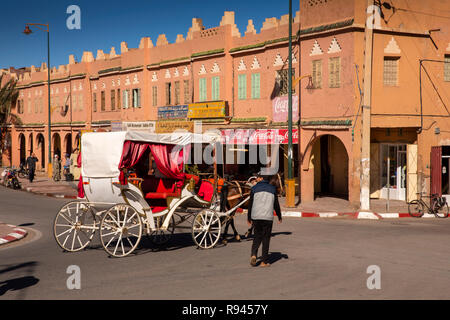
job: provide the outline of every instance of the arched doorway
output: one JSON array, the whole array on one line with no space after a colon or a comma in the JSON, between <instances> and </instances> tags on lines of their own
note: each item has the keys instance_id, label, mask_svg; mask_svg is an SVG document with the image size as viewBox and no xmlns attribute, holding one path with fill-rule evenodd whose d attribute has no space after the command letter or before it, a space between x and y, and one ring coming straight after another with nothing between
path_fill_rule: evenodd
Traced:
<instances>
[{"instance_id":1,"label":"arched doorway","mask_svg":"<svg viewBox=\"0 0 450 320\"><path fill-rule=\"evenodd\" d=\"M33 133L30 133L28 141L29 141L28 144L29 147L27 156L32 154L34 152L34 148Z\"/></svg>"},{"instance_id":2,"label":"arched doorway","mask_svg":"<svg viewBox=\"0 0 450 320\"><path fill-rule=\"evenodd\" d=\"M336 136L330 135L323 135L316 139L312 147L311 160L314 167L314 193L315 197L320 196L333 196L348 199L349 163L348 153L343 143Z\"/></svg>"},{"instance_id":3,"label":"arched doorway","mask_svg":"<svg viewBox=\"0 0 450 320\"><path fill-rule=\"evenodd\" d=\"M78 133L75 138L74 142L74 146L75 146L74 150L78 150L79 152L80 146L80 141L81 143L80 139L81 135L80 137L80 133Z\"/></svg>"},{"instance_id":4,"label":"arched doorway","mask_svg":"<svg viewBox=\"0 0 450 320\"><path fill-rule=\"evenodd\" d=\"M12 166L12 142L11 133L9 132L6 133L4 148L2 161L4 161L3 160L7 162L5 163L2 162L2 167L3 166Z\"/></svg>"},{"instance_id":5,"label":"arched doorway","mask_svg":"<svg viewBox=\"0 0 450 320\"><path fill-rule=\"evenodd\" d=\"M65 153L71 155L73 150L72 147L72 135L71 133L67 133L64 140L65 148Z\"/></svg>"},{"instance_id":6,"label":"arched doorway","mask_svg":"<svg viewBox=\"0 0 450 320\"><path fill-rule=\"evenodd\" d=\"M24 134L21 133L19 136L20 155L20 162L18 163L22 163L26 161L26 140Z\"/></svg>"},{"instance_id":7,"label":"arched doorway","mask_svg":"<svg viewBox=\"0 0 450 320\"><path fill-rule=\"evenodd\" d=\"M43 170L45 167L45 161L46 163L45 154L45 139L43 135L42 134L38 134L36 139L37 145L37 149L40 150L40 154L39 161Z\"/></svg>"},{"instance_id":8,"label":"arched doorway","mask_svg":"<svg viewBox=\"0 0 450 320\"><path fill-rule=\"evenodd\" d=\"M59 134L57 133L56 132L53 136L53 143L52 141L53 149L53 155L57 154L61 160L61 139Z\"/></svg>"}]
</instances>

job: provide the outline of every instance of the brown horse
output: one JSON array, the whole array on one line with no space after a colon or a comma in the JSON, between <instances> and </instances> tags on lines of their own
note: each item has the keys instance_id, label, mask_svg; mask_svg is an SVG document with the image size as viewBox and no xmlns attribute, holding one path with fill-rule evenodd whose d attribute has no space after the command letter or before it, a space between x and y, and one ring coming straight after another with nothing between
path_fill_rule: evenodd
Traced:
<instances>
[{"instance_id":1,"label":"brown horse","mask_svg":"<svg viewBox=\"0 0 450 320\"><path fill-rule=\"evenodd\" d=\"M221 209L222 212L229 210L236 207L240 203L250 196L251 188L256 182L255 177L251 177L247 182L243 182L233 181L226 184L222 190ZM223 243L226 244L227 242L228 229L231 225L234 233L234 238L238 241L242 240L235 227L234 223L234 219L237 209L231 213L226 223L223 235ZM284 194L284 190L282 182L282 174L277 173L269 179L269 183L276 186L278 195ZM248 209L248 201L240 206L240 209ZM244 236L247 237L253 232L251 227ZM225 198L228 201L224 201Z\"/></svg>"}]
</instances>

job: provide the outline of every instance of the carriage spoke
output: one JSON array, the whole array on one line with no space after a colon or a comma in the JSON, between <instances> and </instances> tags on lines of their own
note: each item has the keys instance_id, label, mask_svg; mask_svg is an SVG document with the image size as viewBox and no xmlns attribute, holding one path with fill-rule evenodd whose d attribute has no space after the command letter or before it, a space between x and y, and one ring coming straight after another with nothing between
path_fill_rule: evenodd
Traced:
<instances>
[{"instance_id":1,"label":"carriage spoke","mask_svg":"<svg viewBox=\"0 0 450 320\"><path fill-rule=\"evenodd\" d=\"M107 243L105 247L109 247L109 246L114 239L115 237L115 235L112 237L111 238L108 243ZM116 234L117 236L117 233Z\"/></svg>"},{"instance_id":2,"label":"carriage spoke","mask_svg":"<svg viewBox=\"0 0 450 320\"><path fill-rule=\"evenodd\" d=\"M75 228L74 233L74 234L72 242L71 250L73 251L75 242L76 234L77 234L77 230Z\"/></svg>"},{"instance_id":3,"label":"carriage spoke","mask_svg":"<svg viewBox=\"0 0 450 320\"><path fill-rule=\"evenodd\" d=\"M118 240L119 241L117 241L115 249L113 255L116 255L117 247L118 249L119 242L121 242L121 238L122 238L120 234Z\"/></svg>"},{"instance_id":4,"label":"carriage spoke","mask_svg":"<svg viewBox=\"0 0 450 320\"><path fill-rule=\"evenodd\" d=\"M71 228L67 230L56 236L58 237L58 238L68 232L70 232L74 229L72 228Z\"/></svg>"},{"instance_id":5,"label":"carriage spoke","mask_svg":"<svg viewBox=\"0 0 450 320\"><path fill-rule=\"evenodd\" d=\"M55 225L58 227L72 227L72 225L57 224Z\"/></svg>"},{"instance_id":6,"label":"carriage spoke","mask_svg":"<svg viewBox=\"0 0 450 320\"><path fill-rule=\"evenodd\" d=\"M128 224L137 213L135 212L127 221Z\"/></svg>"}]
</instances>

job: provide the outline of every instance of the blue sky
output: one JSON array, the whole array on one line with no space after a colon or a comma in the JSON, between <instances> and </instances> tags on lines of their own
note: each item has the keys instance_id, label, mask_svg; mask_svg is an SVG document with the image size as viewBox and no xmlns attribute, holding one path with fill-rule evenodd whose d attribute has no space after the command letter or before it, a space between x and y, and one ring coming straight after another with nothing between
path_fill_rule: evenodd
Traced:
<instances>
[{"instance_id":1,"label":"blue sky","mask_svg":"<svg viewBox=\"0 0 450 320\"><path fill-rule=\"evenodd\" d=\"M40 66L47 58L47 48L46 33L38 30L28 36L22 34L26 23L50 23L51 33L51 65L56 66L68 63L68 56L73 53L79 62L84 51L92 51L95 57L97 50L101 49L108 53L113 45L119 54L121 41L127 42L130 48L138 47L140 39L147 36L152 38L154 45L159 34L165 33L169 42L174 43L177 34L181 34L185 37L194 17L202 18L205 28L217 27L225 11L234 11L236 23L242 35L245 31L248 19L252 19L258 33L266 17L280 17L289 12L289 1L257 0L212 0L208 1L180 0L168 1L138 0L84 0L78 1L56 0L23 0L2 2L2 12L0 18L0 37L2 45L0 52L0 68L31 66ZM81 30L69 30L66 26L66 21L70 15L65 12L70 5L78 5L81 10ZM299 1L293 0L293 14L298 11Z\"/></svg>"}]
</instances>

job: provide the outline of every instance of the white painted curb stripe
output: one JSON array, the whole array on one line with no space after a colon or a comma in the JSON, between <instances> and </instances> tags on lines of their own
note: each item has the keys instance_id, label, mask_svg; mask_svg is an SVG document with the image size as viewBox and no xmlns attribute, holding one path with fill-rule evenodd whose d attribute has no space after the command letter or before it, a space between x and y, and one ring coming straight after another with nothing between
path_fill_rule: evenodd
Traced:
<instances>
[{"instance_id":1,"label":"white painted curb stripe","mask_svg":"<svg viewBox=\"0 0 450 320\"><path fill-rule=\"evenodd\" d=\"M337 217L338 215L338 213L319 213L319 216L322 218L326 218Z\"/></svg>"},{"instance_id":2,"label":"white painted curb stripe","mask_svg":"<svg viewBox=\"0 0 450 320\"><path fill-rule=\"evenodd\" d=\"M399 218L399 214L397 213L380 213L379 215L383 218Z\"/></svg>"},{"instance_id":3,"label":"white painted curb stripe","mask_svg":"<svg viewBox=\"0 0 450 320\"><path fill-rule=\"evenodd\" d=\"M361 212L359 213L357 218L360 219L367 219L378 220L379 218L374 214L370 212Z\"/></svg>"}]
</instances>

